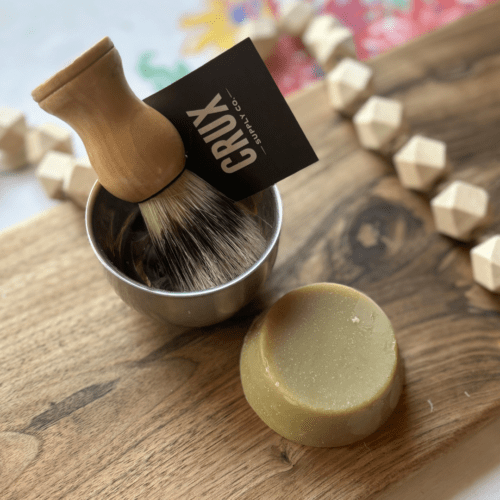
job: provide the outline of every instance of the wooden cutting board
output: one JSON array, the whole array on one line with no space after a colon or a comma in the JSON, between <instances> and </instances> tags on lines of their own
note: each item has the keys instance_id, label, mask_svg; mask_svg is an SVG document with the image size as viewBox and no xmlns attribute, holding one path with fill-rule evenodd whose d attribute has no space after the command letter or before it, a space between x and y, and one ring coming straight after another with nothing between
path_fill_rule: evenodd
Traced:
<instances>
[{"instance_id":1,"label":"wooden cutting board","mask_svg":"<svg viewBox=\"0 0 500 500\"><path fill-rule=\"evenodd\" d=\"M106 282L86 240L82 212L68 203L0 234L0 496L5 499L65 498L148 499L366 499L413 472L464 436L500 415L500 299L472 283L467 244L457 244L434 231L427 197L403 190L388 162L359 148L352 126L329 109L321 82L288 100L320 158L320 162L281 183L285 220L278 261L270 282L259 298L232 319L210 328L186 330L155 324L122 304ZM246 404L239 381L238 359L243 337L255 315L293 287L319 281L334 281L354 286L376 299L393 321L406 367L407 385L395 413L381 429L361 443L338 449L315 449L288 442L266 427ZM498 221L491 232L500 230L500 7L498 3L372 61L379 94L402 100L413 130L446 141L455 170L450 179L463 179L489 189Z\"/></svg>"}]
</instances>

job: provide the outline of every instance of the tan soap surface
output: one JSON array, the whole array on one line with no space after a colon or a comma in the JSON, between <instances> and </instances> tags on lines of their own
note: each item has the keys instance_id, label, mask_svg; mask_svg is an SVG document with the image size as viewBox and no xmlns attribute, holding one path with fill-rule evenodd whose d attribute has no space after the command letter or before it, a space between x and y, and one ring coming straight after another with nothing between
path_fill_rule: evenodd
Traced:
<instances>
[{"instance_id":1,"label":"tan soap surface","mask_svg":"<svg viewBox=\"0 0 500 500\"><path fill-rule=\"evenodd\" d=\"M240 366L243 389L248 402L265 423L281 435L293 441L312 446L340 446L362 439L376 430L388 417L396 405L401 392L403 379L396 341L390 321L382 310L367 296L346 286L328 283L320 283L300 288L289 293L276 302L268 312L254 323L247 335L242 349Z\"/></svg>"}]
</instances>

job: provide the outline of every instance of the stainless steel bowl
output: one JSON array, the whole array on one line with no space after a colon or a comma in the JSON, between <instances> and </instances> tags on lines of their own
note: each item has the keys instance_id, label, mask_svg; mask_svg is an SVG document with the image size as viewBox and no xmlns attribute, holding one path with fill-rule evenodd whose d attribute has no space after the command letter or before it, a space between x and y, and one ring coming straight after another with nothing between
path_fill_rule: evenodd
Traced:
<instances>
[{"instance_id":1,"label":"stainless steel bowl","mask_svg":"<svg viewBox=\"0 0 500 500\"><path fill-rule=\"evenodd\" d=\"M137 214L139 206L117 199L96 182L90 194L86 210L86 227L91 246L103 268L109 282L123 301L136 310L158 321L182 326L195 327L207 326L227 319L253 298L260 287L269 277L276 258L282 223L282 207L281 200L277 187L273 186L245 200L246 205L257 214L267 243L266 248L259 260L243 274L228 283L205 291L189 292L169 292L152 288L131 277L125 273L116 243L121 238L127 244L123 229Z\"/></svg>"}]
</instances>

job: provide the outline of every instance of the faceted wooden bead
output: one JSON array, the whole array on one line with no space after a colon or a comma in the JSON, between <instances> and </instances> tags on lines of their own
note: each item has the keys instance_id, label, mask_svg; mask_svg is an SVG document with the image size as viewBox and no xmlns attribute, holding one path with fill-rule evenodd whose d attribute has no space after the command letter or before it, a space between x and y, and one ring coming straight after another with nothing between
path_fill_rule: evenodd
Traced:
<instances>
[{"instance_id":1,"label":"faceted wooden bead","mask_svg":"<svg viewBox=\"0 0 500 500\"><path fill-rule=\"evenodd\" d=\"M406 142L408 133L408 125L404 116L403 108L402 104L398 101L378 96L372 96L368 100L354 116L353 121L361 145L365 148L379 152L383 154L388 154L398 149L402 143Z\"/></svg>"},{"instance_id":2,"label":"faceted wooden bead","mask_svg":"<svg viewBox=\"0 0 500 500\"><path fill-rule=\"evenodd\" d=\"M30 164L37 164L48 150L42 146L40 138L40 131L35 127L27 130L26 136L26 149L27 159Z\"/></svg>"},{"instance_id":3,"label":"faceted wooden bead","mask_svg":"<svg viewBox=\"0 0 500 500\"><path fill-rule=\"evenodd\" d=\"M484 189L462 181L455 181L438 195L431 200L431 207L434 218L436 229L441 233L461 241L467 241L471 239L474 231L489 221L490 213L489 195Z\"/></svg>"},{"instance_id":4,"label":"faceted wooden bead","mask_svg":"<svg viewBox=\"0 0 500 500\"><path fill-rule=\"evenodd\" d=\"M27 129L25 117L21 111L11 108L0 108L0 170L13 170L21 167L27 164L25 140Z\"/></svg>"},{"instance_id":5,"label":"faceted wooden bead","mask_svg":"<svg viewBox=\"0 0 500 500\"><path fill-rule=\"evenodd\" d=\"M82 208L85 209L88 197L93 186L97 180L97 175L93 169L88 158L84 157L75 160L70 169L65 175L63 181L63 193L76 204Z\"/></svg>"},{"instance_id":6,"label":"faceted wooden bead","mask_svg":"<svg viewBox=\"0 0 500 500\"><path fill-rule=\"evenodd\" d=\"M63 185L66 176L69 175L74 164L75 160L73 156L65 153L49 151L44 157L38 166L36 171L36 175L43 187L48 197L54 199L64 199Z\"/></svg>"},{"instance_id":7,"label":"faceted wooden bead","mask_svg":"<svg viewBox=\"0 0 500 500\"><path fill-rule=\"evenodd\" d=\"M475 281L487 289L493 292L500 293L500 235L495 235L482 243L474 247L470 252L473 275Z\"/></svg>"},{"instance_id":8,"label":"faceted wooden bead","mask_svg":"<svg viewBox=\"0 0 500 500\"><path fill-rule=\"evenodd\" d=\"M240 27L235 38L237 42L241 41L248 37L251 39L262 59L265 60L271 53L279 38L279 34L277 25L274 19L270 18L261 18L245 21Z\"/></svg>"},{"instance_id":9,"label":"faceted wooden bead","mask_svg":"<svg viewBox=\"0 0 500 500\"><path fill-rule=\"evenodd\" d=\"M326 78L328 95L331 104L334 109L347 116L352 116L360 107L373 93L373 71L370 67L351 58L344 58L334 69L327 74Z\"/></svg>"},{"instance_id":10,"label":"faceted wooden bead","mask_svg":"<svg viewBox=\"0 0 500 500\"><path fill-rule=\"evenodd\" d=\"M48 151L57 151L72 154L73 152L71 132L67 129L51 123L46 123L29 131L27 137L27 151L29 162L34 164L39 163Z\"/></svg>"},{"instance_id":11,"label":"faceted wooden bead","mask_svg":"<svg viewBox=\"0 0 500 500\"><path fill-rule=\"evenodd\" d=\"M281 9L278 22L279 28L284 33L294 36L301 37L310 22L314 16L314 8L312 4L308 2L297 0L284 4Z\"/></svg>"},{"instance_id":12,"label":"faceted wooden bead","mask_svg":"<svg viewBox=\"0 0 500 500\"><path fill-rule=\"evenodd\" d=\"M315 16L308 25L302 37L302 42L312 57L316 59L319 48L326 38L328 33L334 28L342 26L339 20L330 14L324 14L323 15Z\"/></svg>"},{"instance_id":13,"label":"faceted wooden bead","mask_svg":"<svg viewBox=\"0 0 500 500\"><path fill-rule=\"evenodd\" d=\"M318 63L325 73L331 71L338 63L343 58L348 57L356 59L356 48L354 43L354 39L352 31L344 27L335 27L326 33L321 43L317 46L316 59Z\"/></svg>"},{"instance_id":14,"label":"faceted wooden bead","mask_svg":"<svg viewBox=\"0 0 500 500\"><path fill-rule=\"evenodd\" d=\"M415 190L424 192L429 191L438 180L448 173L450 169L448 159L446 153L446 145L444 142L419 135L415 135L410 140L393 158L393 162L398 175L399 180L404 187Z\"/></svg>"}]
</instances>

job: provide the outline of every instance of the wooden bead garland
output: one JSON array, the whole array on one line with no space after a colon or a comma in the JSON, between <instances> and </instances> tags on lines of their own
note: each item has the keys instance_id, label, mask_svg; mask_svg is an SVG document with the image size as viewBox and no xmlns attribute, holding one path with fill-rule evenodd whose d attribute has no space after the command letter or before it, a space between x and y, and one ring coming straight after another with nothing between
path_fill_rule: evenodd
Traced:
<instances>
[{"instance_id":1,"label":"wooden bead garland","mask_svg":"<svg viewBox=\"0 0 500 500\"><path fill-rule=\"evenodd\" d=\"M91 189L97 178L87 158L83 158L76 160L73 156L73 151L71 131L50 122L37 127L28 127L24 114L20 111L12 108L0 108L0 170L12 171L28 165L37 165L35 173L41 184L47 196L53 199L70 199L79 207L84 208Z\"/></svg>"},{"instance_id":2,"label":"wooden bead garland","mask_svg":"<svg viewBox=\"0 0 500 500\"><path fill-rule=\"evenodd\" d=\"M491 219L491 207L487 191L471 184L460 181L455 181L431 200L431 207L437 231L459 241L470 241ZM394 154L392 160L401 183L404 187L418 191L427 192L451 170L445 143L416 134ZM371 95L365 86L366 92L358 95L366 96L367 101L352 119L361 145L367 149L387 154L402 136L406 134L408 129L404 117L402 106L394 101ZM500 293L500 235L496 235L471 249L470 254L474 280L488 290L495 293ZM343 114L349 116L348 109L332 105ZM335 69L326 75L327 86L335 71Z\"/></svg>"},{"instance_id":3,"label":"wooden bead garland","mask_svg":"<svg viewBox=\"0 0 500 500\"><path fill-rule=\"evenodd\" d=\"M295 1L283 10L278 21L281 31L293 36L301 36L304 45L311 55L325 71L325 82L331 107L343 115L352 118L360 144L365 148L390 157L402 186L419 192L429 192L451 169L444 142L419 135L409 136L409 127L405 119L402 104L397 101L374 95L372 69L356 60L356 54L352 32L339 24L338 20L328 15L315 16L310 3ZM431 200L431 207L437 231L459 241L469 241L491 220L491 209L488 193L483 189L461 181L456 181ZM496 235L471 249L470 253L473 276L476 282L492 292L500 293L500 235Z\"/></svg>"},{"instance_id":4,"label":"wooden bead garland","mask_svg":"<svg viewBox=\"0 0 500 500\"><path fill-rule=\"evenodd\" d=\"M44 157L38 166L35 173L42 185L48 197L61 200L68 199L72 201L81 208L85 209L88 197L93 186L97 179L97 175L93 169L87 157L76 159L70 154L57 151L49 151Z\"/></svg>"}]
</instances>

